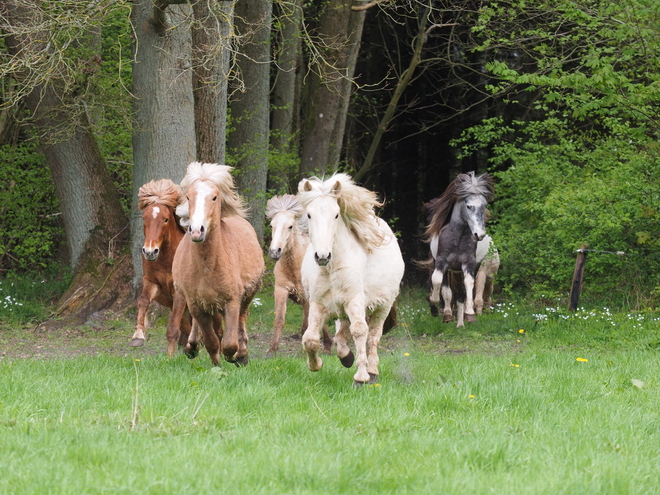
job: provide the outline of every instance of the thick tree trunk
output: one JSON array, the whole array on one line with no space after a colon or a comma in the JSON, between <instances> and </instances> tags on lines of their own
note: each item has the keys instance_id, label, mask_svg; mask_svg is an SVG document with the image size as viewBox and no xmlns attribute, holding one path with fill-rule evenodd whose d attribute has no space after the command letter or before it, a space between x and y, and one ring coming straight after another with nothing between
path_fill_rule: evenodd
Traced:
<instances>
[{"instance_id":1,"label":"thick tree trunk","mask_svg":"<svg viewBox=\"0 0 660 495\"><path fill-rule=\"evenodd\" d=\"M141 250L143 243L142 219L137 207L137 194L140 186L149 181L168 178L179 184L185 173L187 165L196 159L196 148L192 83L192 73L190 65L191 39L190 28L191 8L185 5L165 5L155 6L153 0L134 0L131 18L135 34L133 76L133 87L135 118L133 137L134 170L133 177L133 207L131 219L131 246L132 260L135 276L133 282L136 289L140 286L142 274Z\"/></svg>"},{"instance_id":2,"label":"thick tree trunk","mask_svg":"<svg viewBox=\"0 0 660 495\"><path fill-rule=\"evenodd\" d=\"M92 313L108 307L118 300L124 300L130 286L126 273L130 265L122 252L128 240L128 223L122 210L118 195L103 161L97 144L91 132L88 116L84 111L76 111L76 101L59 88L61 82L55 77L31 88L26 98L26 103L39 134L41 147L51 171L57 194L60 202L74 276L71 286L62 298L57 314L65 318L65 322L82 322ZM48 33L40 32L41 12L36 4L28 4L24 2L2 1L0 7L8 51L12 56L24 59L48 51L45 40L49 39ZM26 71L15 74L19 83L26 81L31 74Z\"/></svg>"},{"instance_id":3,"label":"thick tree trunk","mask_svg":"<svg viewBox=\"0 0 660 495\"><path fill-rule=\"evenodd\" d=\"M303 105L303 141L301 161L301 174L306 175L316 174L323 175L329 169L333 171L337 168L341 151L351 86L365 15L365 11L351 11L351 0L330 0L323 11L317 35L323 46L318 47L323 57L323 61L317 61L317 67L313 68L314 73L309 76L309 86Z\"/></svg>"},{"instance_id":4,"label":"thick tree trunk","mask_svg":"<svg viewBox=\"0 0 660 495\"><path fill-rule=\"evenodd\" d=\"M199 0L192 5L195 19L192 28L193 83L195 118L195 129L198 161L209 163L225 163L227 108L227 92L230 63L234 7L235 1L231 0L212 2L205 0Z\"/></svg>"},{"instance_id":5,"label":"thick tree trunk","mask_svg":"<svg viewBox=\"0 0 660 495\"><path fill-rule=\"evenodd\" d=\"M265 200L268 168L269 117L270 71L270 35L272 4L269 0L240 0L236 5L236 28L239 36L243 37L237 58L237 64L241 73L244 88L231 102L231 111L233 130L229 137L229 147L235 161L238 174L237 186L250 208L250 222L256 230L260 243L263 243Z\"/></svg>"}]
</instances>

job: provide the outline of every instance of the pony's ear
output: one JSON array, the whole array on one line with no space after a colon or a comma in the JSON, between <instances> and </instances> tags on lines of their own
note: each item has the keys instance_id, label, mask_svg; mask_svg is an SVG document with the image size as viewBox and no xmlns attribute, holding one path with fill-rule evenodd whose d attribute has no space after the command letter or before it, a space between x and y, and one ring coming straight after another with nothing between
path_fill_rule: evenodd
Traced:
<instances>
[{"instance_id":1,"label":"pony's ear","mask_svg":"<svg viewBox=\"0 0 660 495\"><path fill-rule=\"evenodd\" d=\"M331 190L331 194L336 198L340 196L342 188L341 182L340 181L336 181Z\"/></svg>"},{"instance_id":2,"label":"pony's ear","mask_svg":"<svg viewBox=\"0 0 660 495\"><path fill-rule=\"evenodd\" d=\"M308 192L312 190L312 188L311 184L309 180L306 179L302 181L299 186L299 191L302 192Z\"/></svg>"}]
</instances>

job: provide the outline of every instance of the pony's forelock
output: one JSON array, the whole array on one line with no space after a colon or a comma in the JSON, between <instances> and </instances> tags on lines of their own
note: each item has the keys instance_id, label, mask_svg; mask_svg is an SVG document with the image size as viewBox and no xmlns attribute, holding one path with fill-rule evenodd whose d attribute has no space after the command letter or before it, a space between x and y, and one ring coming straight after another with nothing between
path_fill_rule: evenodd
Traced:
<instances>
[{"instance_id":1,"label":"pony's forelock","mask_svg":"<svg viewBox=\"0 0 660 495\"><path fill-rule=\"evenodd\" d=\"M192 185L195 181L210 181L217 187L220 192L221 206L221 215L224 217L235 215L246 217L247 213L246 209L241 198L235 190L234 181L231 173L232 167L226 165L207 163L193 162L188 165L186 174L181 183L181 187L185 193ZM176 209L181 212L182 224L188 220L188 208L187 201L186 201Z\"/></svg>"},{"instance_id":2,"label":"pony's forelock","mask_svg":"<svg viewBox=\"0 0 660 495\"><path fill-rule=\"evenodd\" d=\"M266 214L267 218L273 218L277 213L284 212L291 212L297 217L302 215L303 209L296 195L286 194L281 196L275 196L269 199L266 206Z\"/></svg>"},{"instance_id":3,"label":"pony's forelock","mask_svg":"<svg viewBox=\"0 0 660 495\"><path fill-rule=\"evenodd\" d=\"M299 193L298 198L304 209L316 198L326 195L336 198L339 206L341 215L344 221L351 230L369 249L380 246L385 241L385 237L378 224L374 209L383 205L379 200L376 193L356 184L348 174L338 173L325 180L314 177L299 182ZM339 192L334 191L338 181L341 187ZM311 190L305 190L307 184L311 185Z\"/></svg>"},{"instance_id":4,"label":"pony's forelock","mask_svg":"<svg viewBox=\"0 0 660 495\"><path fill-rule=\"evenodd\" d=\"M181 200L182 194L182 188L169 179L162 179L157 181L153 180L141 186L138 192L138 207L140 211L144 210L149 204L157 204L165 206L172 209L176 208Z\"/></svg>"}]
</instances>

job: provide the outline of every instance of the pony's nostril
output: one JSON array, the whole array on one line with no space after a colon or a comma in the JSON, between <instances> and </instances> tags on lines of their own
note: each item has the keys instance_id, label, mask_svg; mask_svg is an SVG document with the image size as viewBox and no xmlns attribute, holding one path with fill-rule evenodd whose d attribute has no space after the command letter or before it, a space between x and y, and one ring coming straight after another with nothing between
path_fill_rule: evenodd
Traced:
<instances>
[{"instance_id":1,"label":"pony's nostril","mask_svg":"<svg viewBox=\"0 0 660 495\"><path fill-rule=\"evenodd\" d=\"M159 251L159 249L157 248L155 249L154 249L153 253L154 255L158 255Z\"/></svg>"},{"instance_id":2,"label":"pony's nostril","mask_svg":"<svg viewBox=\"0 0 660 495\"><path fill-rule=\"evenodd\" d=\"M202 225L200 228L200 232L203 234L205 230L204 226Z\"/></svg>"}]
</instances>

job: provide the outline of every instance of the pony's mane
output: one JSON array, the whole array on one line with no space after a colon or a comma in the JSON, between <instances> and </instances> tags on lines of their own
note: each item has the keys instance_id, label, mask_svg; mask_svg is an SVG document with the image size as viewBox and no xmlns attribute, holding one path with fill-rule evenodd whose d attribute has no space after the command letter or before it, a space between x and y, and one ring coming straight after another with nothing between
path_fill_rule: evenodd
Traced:
<instances>
[{"instance_id":1,"label":"pony's mane","mask_svg":"<svg viewBox=\"0 0 660 495\"><path fill-rule=\"evenodd\" d=\"M275 196L269 199L266 206L266 214L267 218L273 218L277 213L284 212L290 212L297 216L301 216L303 212L303 209L296 196L290 194L286 194L281 196Z\"/></svg>"},{"instance_id":2,"label":"pony's mane","mask_svg":"<svg viewBox=\"0 0 660 495\"><path fill-rule=\"evenodd\" d=\"M325 180L314 177L307 180L313 188L309 191L303 190L305 179L299 183L299 193L298 197L301 205L305 208L316 198L326 195L336 198L338 203L343 221L356 236L369 249L382 245L386 237L379 227L374 209L383 205L379 200L376 193L354 183L351 177L343 173L338 173ZM338 196L335 191L334 187L338 181L342 187Z\"/></svg>"},{"instance_id":3,"label":"pony's mane","mask_svg":"<svg viewBox=\"0 0 660 495\"><path fill-rule=\"evenodd\" d=\"M224 165L207 163L193 162L188 165L187 172L181 183L181 187L185 193L195 181L210 181L219 189L221 198L221 216L226 217L234 215L245 217L247 213L241 198L235 190L233 178L230 173L232 167ZM177 209L177 213L182 219L182 224L187 225L189 214L188 202L184 201Z\"/></svg>"},{"instance_id":4,"label":"pony's mane","mask_svg":"<svg viewBox=\"0 0 660 495\"><path fill-rule=\"evenodd\" d=\"M427 242L441 230L450 220L454 204L458 201L464 200L471 195L481 195L485 197L487 201L491 201L494 191L494 179L491 174L485 173L477 177L473 171L471 172L458 175L449 185L440 197L433 199L423 205L424 212L427 214L428 225L425 232Z\"/></svg>"},{"instance_id":5,"label":"pony's mane","mask_svg":"<svg viewBox=\"0 0 660 495\"><path fill-rule=\"evenodd\" d=\"M165 206L172 209L176 208L182 197L182 188L169 179L162 179L157 181L153 180L141 186L138 192L138 207L140 211L144 210L148 205L157 204Z\"/></svg>"}]
</instances>

